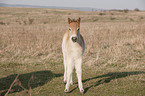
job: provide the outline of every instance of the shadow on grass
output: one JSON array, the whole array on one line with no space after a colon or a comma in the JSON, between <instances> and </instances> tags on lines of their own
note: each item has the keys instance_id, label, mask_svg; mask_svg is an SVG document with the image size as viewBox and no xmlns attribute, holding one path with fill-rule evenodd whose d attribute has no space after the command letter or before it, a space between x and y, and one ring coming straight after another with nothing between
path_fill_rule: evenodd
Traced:
<instances>
[{"instance_id":1,"label":"shadow on grass","mask_svg":"<svg viewBox=\"0 0 145 96\"><path fill-rule=\"evenodd\" d=\"M108 83L112 80L115 79L122 78L132 75L145 74L145 72L141 71L133 71L129 72L114 72L103 75L90 78L86 79L82 81L84 83L91 80L101 78L105 77L103 78L105 79L102 79L96 82L96 84L94 84L86 88L85 87L85 92L83 93L85 93L92 87L97 86L101 84Z\"/></svg>"},{"instance_id":2,"label":"shadow on grass","mask_svg":"<svg viewBox=\"0 0 145 96\"><path fill-rule=\"evenodd\" d=\"M50 71L39 71L35 72L23 74L20 74L18 78L12 88L10 92L9 93L19 92L26 89L27 90L35 88L39 86L41 86L45 84L51 80L52 78L59 77L63 76L63 74L55 74ZM4 78L0 78L0 96L3 96L8 90L10 86L15 79L17 75L18 74L12 74L14 75L10 75Z\"/></svg>"}]
</instances>

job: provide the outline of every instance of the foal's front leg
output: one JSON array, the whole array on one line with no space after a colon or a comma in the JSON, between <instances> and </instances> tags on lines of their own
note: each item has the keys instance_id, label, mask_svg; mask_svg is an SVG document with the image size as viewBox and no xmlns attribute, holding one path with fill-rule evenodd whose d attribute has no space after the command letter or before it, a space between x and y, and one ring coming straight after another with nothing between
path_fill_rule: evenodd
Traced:
<instances>
[{"instance_id":1,"label":"foal's front leg","mask_svg":"<svg viewBox=\"0 0 145 96\"><path fill-rule=\"evenodd\" d=\"M72 75L74 67L74 64L73 64L71 59L69 59L67 63L67 67L66 65L67 69L67 81L65 89L64 93L65 92L69 92L70 83L72 82Z\"/></svg>"},{"instance_id":2,"label":"foal's front leg","mask_svg":"<svg viewBox=\"0 0 145 96\"><path fill-rule=\"evenodd\" d=\"M76 60L75 67L77 75L79 88L82 95L84 92L82 81L82 58L80 58Z\"/></svg>"},{"instance_id":3,"label":"foal's front leg","mask_svg":"<svg viewBox=\"0 0 145 96\"><path fill-rule=\"evenodd\" d=\"M68 82L67 81L67 60L65 55L63 55L63 59L64 67L64 83ZM71 74L71 79L70 84L73 85L72 75Z\"/></svg>"}]
</instances>

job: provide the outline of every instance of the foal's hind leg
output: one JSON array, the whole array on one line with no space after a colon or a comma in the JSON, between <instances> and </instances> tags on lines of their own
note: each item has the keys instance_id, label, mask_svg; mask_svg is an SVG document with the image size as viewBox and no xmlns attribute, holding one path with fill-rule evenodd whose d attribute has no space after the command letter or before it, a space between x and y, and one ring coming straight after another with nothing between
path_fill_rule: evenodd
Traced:
<instances>
[{"instance_id":1,"label":"foal's hind leg","mask_svg":"<svg viewBox=\"0 0 145 96\"><path fill-rule=\"evenodd\" d=\"M66 81L67 79L67 70L66 66L67 62L66 56L67 55L63 54L63 58L64 68L64 83L68 82Z\"/></svg>"}]
</instances>

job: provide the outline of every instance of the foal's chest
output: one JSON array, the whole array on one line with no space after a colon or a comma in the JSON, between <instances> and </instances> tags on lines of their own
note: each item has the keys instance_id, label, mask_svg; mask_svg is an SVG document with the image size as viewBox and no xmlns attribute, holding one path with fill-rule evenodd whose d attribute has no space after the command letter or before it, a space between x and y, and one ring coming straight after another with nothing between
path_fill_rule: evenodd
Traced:
<instances>
[{"instance_id":1,"label":"foal's chest","mask_svg":"<svg viewBox=\"0 0 145 96\"><path fill-rule=\"evenodd\" d=\"M67 54L71 56L72 57L78 57L82 55L82 47L79 45L75 44L72 46L69 45L67 48L68 52L67 50Z\"/></svg>"}]
</instances>

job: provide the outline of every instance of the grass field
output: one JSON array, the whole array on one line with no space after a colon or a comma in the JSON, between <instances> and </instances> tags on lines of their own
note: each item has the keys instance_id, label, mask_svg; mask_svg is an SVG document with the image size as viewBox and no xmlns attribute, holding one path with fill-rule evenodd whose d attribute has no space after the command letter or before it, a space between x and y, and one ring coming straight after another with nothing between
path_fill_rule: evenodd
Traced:
<instances>
[{"instance_id":1,"label":"grass field","mask_svg":"<svg viewBox=\"0 0 145 96\"><path fill-rule=\"evenodd\" d=\"M64 70L63 63L63 59L61 49L62 36L68 29L67 17L76 18L81 17L81 33L85 39L86 47L85 53L83 59L83 84L85 91L84 96L145 96L145 11L134 12L136 11L122 12L116 11L94 12L87 12L72 10L52 9L30 8L12 8L0 7L0 95L4 96L12 84L14 80L16 81L12 87L9 91L8 96L66 96L64 95L73 96L79 96L80 94L79 90L77 86L77 80L75 71L73 75L74 83L70 88L70 93L66 94L64 92L65 85L63 81L63 74ZM17 75L19 77L16 79Z\"/></svg>"}]
</instances>

